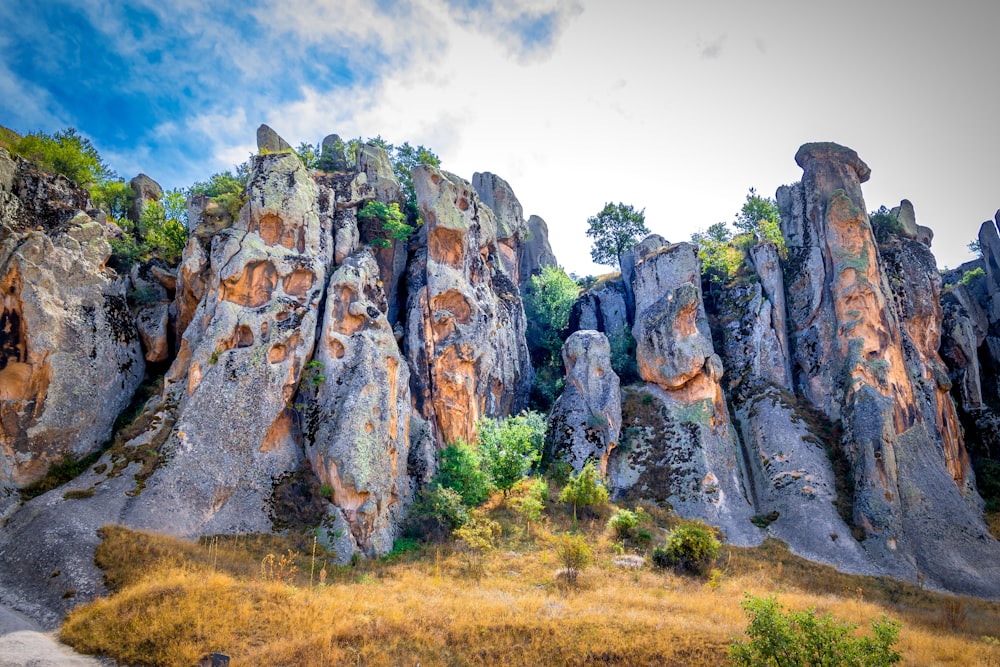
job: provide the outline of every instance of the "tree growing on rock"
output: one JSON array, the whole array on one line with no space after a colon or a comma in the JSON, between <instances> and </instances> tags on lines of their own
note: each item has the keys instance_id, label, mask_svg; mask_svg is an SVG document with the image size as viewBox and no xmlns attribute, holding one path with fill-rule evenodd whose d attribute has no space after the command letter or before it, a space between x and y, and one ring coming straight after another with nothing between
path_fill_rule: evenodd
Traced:
<instances>
[{"instance_id":1,"label":"tree growing on rock","mask_svg":"<svg viewBox=\"0 0 1000 667\"><path fill-rule=\"evenodd\" d=\"M594 239L590 254L594 263L612 266L617 265L620 270L622 254L651 232L645 225L644 209L636 211L633 206L620 203L616 204L608 202L600 212L588 219L587 235Z\"/></svg>"}]
</instances>

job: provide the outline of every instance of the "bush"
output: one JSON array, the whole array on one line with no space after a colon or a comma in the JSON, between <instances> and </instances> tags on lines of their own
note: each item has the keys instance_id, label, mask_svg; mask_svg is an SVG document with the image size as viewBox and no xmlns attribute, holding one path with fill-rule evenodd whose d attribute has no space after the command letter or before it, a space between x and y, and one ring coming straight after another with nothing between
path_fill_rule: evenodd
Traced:
<instances>
[{"instance_id":1,"label":"bush","mask_svg":"<svg viewBox=\"0 0 1000 667\"><path fill-rule=\"evenodd\" d=\"M618 539L622 540L632 538L635 534L640 522L640 515L636 512L625 509L618 509L608 521L608 528L612 530Z\"/></svg>"},{"instance_id":2,"label":"bush","mask_svg":"<svg viewBox=\"0 0 1000 667\"><path fill-rule=\"evenodd\" d=\"M619 329L608 334L611 351L610 361L613 369L620 379L623 385L631 384L640 380L637 366L635 341L629 325L625 324Z\"/></svg>"},{"instance_id":3,"label":"bush","mask_svg":"<svg viewBox=\"0 0 1000 667\"><path fill-rule=\"evenodd\" d=\"M527 485L524 495L513 500L512 505L516 511L524 517L526 522L526 528L530 529L530 523L540 521L548 496L548 485L546 481L541 479L537 479Z\"/></svg>"},{"instance_id":4,"label":"bush","mask_svg":"<svg viewBox=\"0 0 1000 667\"><path fill-rule=\"evenodd\" d=\"M658 547L653 551L652 558L654 565L663 568L673 568L676 572L703 575L709 572L719 553L720 544L709 526L699 521L689 521L681 524L668 533L664 547Z\"/></svg>"},{"instance_id":5,"label":"bush","mask_svg":"<svg viewBox=\"0 0 1000 667\"><path fill-rule=\"evenodd\" d=\"M563 566L566 578L569 583L575 583L580 571L589 564L591 557L591 550L581 535L564 534L556 539L556 553L559 561Z\"/></svg>"},{"instance_id":6,"label":"bush","mask_svg":"<svg viewBox=\"0 0 1000 667\"><path fill-rule=\"evenodd\" d=\"M454 490L438 486L434 486L419 492L408 513L403 533L410 537L442 540L469 521L469 515L460 495Z\"/></svg>"},{"instance_id":7,"label":"bush","mask_svg":"<svg viewBox=\"0 0 1000 667\"><path fill-rule=\"evenodd\" d=\"M387 205L377 201L370 201L358 212L358 220L363 223L371 224L373 222L380 222L382 231L387 237L383 239L377 239L372 243L379 246L387 247L391 244L389 240L407 240L414 229L406 223L406 218L398 204L394 202Z\"/></svg>"},{"instance_id":8,"label":"bush","mask_svg":"<svg viewBox=\"0 0 1000 667\"><path fill-rule=\"evenodd\" d=\"M441 449L439 470L434 480L435 484L458 493L466 507L474 507L483 503L489 496L491 489L489 477L482 469L480 454L472 446L460 440Z\"/></svg>"},{"instance_id":9,"label":"bush","mask_svg":"<svg viewBox=\"0 0 1000 667\"><path fill-rule=\"evenodd\" d=\"M563 489L559 497L560 502L572 504L573 508L574 524L577 520L577 507L591 510L606 506L608 501L608 491L600 479L592 461L588 461L582 470L576 475L571 475L566 485Z\"/></svg>"},{"instance_id":10,"label":"bush","mask_svg":"<svg viewBox=\"0 0 1000 667\"><path fill-rule=\"evenodd\" d=\"M835 618L829 613L817 617L815 609L785 612L774 597L760 598L747 594L741 605L750 621L746 631L749 641L738 641L731 645L729 651L734 664L741 667L775 666L856 667L881 667L901 662L901 655L891 648L897 640L901 625L883 616L881 620L872 622L872 634L860 637L854 635L855 625Z\"/></svg>"},{"instance_id":11,"label":"bush","mask_svg":"<svg viewBox=\"0 0 1000 667\"><path fill-rule=\"evenodd\" d=\"M13 152L29 160L41 170L63 175L80 187L94 186L113 178L113 173L103 161L96 149L89 140L79 135L73 127L50 135L43 133L31 133L20 138L13 146Z\"/></svg>"},{"instance_id":12,"label":"bush","mask_svg":"<svg viewBox=\"0 0 1000 667\"><path fill-rule=\"evenodd\" d=\"M499 420L485 419L479 424L479 452L494 486L506 495L522 479L530 473L533 467L540 459L547 426L545 417L538 412L528 411L517 416Z\"/></svg>"}]
</instances>

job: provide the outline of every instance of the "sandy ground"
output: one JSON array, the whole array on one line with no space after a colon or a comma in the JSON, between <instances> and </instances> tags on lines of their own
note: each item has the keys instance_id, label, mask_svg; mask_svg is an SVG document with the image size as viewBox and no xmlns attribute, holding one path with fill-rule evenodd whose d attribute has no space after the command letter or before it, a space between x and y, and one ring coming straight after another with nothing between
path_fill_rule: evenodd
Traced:
<instances>
[{"instance_id":1,"label":"sandy ground","mask_svg":"<svg viewBox=\"0 0 1000 667\"><path fill-rule=\"evenodd\" d=\"M0 667L104 667L110 663L87 656L80 655L58 641L54 632L46 632L36 623L27 617L7 607L0 606Z\"/></svg>"}]
</instances>

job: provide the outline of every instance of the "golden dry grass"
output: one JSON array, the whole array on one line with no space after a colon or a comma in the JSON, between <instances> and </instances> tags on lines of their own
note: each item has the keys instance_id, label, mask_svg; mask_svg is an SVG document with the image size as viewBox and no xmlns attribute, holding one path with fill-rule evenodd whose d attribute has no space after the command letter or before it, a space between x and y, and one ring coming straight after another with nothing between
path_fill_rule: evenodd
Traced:
<instances>
[{"instance_id":1,"label":"golden dry grass","mask_svg":"<svg viewBox=\"0 0 1000 667\"><path fill-rule=\"evenodd\" d=\"M478 563L479 577L469 577L468 556L451 545L431 546L399 557L330 570L326 585L309 586L309 552L299 558L295 585L262 581L258 572L261 552L284 553L284 546L274 537L196 544L114 528L107 529L100 557L118 593L74 610L63 625L61 638L83 652L108 654L125 664L189 667L208 651L231 654L234 665L566 665L725 665L727 646L747 624L739 605L745 591L759 596L775 593L788 608L815 607L867 627L884 613L904 623L898 646L907 665L999 665L1000 647L982 636L1000 634L1000 604L944 596L883 579L854 577L797 558L773 540L758 549L725 548L714 584L648 569L628 571L611 565L616 549L599 518L580 525L596 556L574 588L556 583L558 564L550 539L568 528L568 515L551 506L548 525L533 528L531 536L502 503L496 498L483 510L505 527L501 545ZM658 536L662 525L648 527Z\"/></svg>"}]
</instances>

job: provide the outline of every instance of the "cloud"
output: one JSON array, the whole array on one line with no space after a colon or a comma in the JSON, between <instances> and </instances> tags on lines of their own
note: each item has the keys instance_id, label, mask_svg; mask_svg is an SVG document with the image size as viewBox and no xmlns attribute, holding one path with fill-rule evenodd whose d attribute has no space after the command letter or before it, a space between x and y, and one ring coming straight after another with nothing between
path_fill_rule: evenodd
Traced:
<instances>
[{"instance_id":1,"label":"cloud","mask_svg":"<svg viewBox=\"0 0 1000 667\"><path fill-rule=\"evenodd\" d=\"M699 40L698 45L699 52L702 59L711 60L717 59L721 56L723 45L727 36L726 34L722 34L714 40L706 44Z\"/></svg>"}]
</instances>

